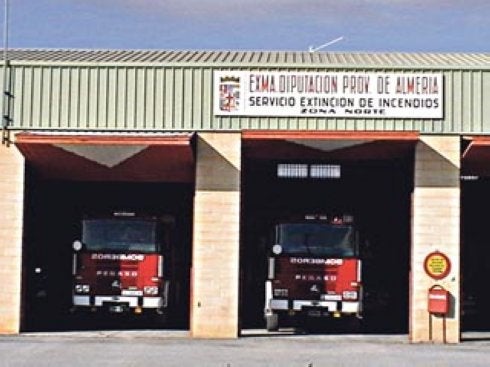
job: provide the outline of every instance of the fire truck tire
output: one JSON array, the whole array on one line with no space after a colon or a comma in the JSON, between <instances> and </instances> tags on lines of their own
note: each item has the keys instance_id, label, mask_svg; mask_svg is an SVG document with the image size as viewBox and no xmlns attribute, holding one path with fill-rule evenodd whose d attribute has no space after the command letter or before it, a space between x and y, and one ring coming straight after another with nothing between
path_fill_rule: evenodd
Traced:
<instances>
[{"instance_id":1,"label":"fire truck tire","mask_svg":"<svg viewBox=\"0 0 490 367\"><path fill-rule=\"evenodd\" d=\"M266 327L267 331L277 331L279 328L279 319L278 314L269 314L271 315L266 315L265 320L266 318Z\"/></svg>"}]
</instances>

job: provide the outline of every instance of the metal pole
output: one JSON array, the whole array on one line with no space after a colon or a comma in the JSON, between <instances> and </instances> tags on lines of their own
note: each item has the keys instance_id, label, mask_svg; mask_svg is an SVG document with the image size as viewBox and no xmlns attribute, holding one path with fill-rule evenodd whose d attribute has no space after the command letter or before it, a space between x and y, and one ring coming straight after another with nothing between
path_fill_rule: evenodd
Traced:
<instances>
[{"instance_id":1,"label":"metal pole","mask_svg":"<svg viewBox=\"0 0 490 367\"><path fill-rule=\"evenodd\" d=\"M4 16L3 43L4 47L3 50L3 71L4 73L3 78L4 100L7 95L8 85L7 71L8 63L8 50L9 44L8 46L9 20L9 0L4 0ZM5 104L4 105L4 111L6 111ZM4 119L6 117L4 112Z\"/></svg>"},{"instance_id":2,"label":"metal pole","mask_svg":"<svg viewBox=\"0 0 490 367\"><path fill-rule=\"evenodd\" d=\"M9 58L8 57L9 19L9 0L4 0L4 28L3 41L4 47L3 54L3 92L2 115L2 144L9 145L9 136L7 128L8 128L10 115L9 107L10 101L9 83L9 79L7 75L8 69Z\"/></svg>"},{"instance_id":3,"label":"metal pole","mask_svg":"<svg viewBox=\"0 0 490 367\"><path fill-rule=\"evenodd\" d=\"M432 341L433 339L433 328L432 317L432 313L429 313L429 340Z\"/></svg>"},{"instance_id":4,"label":"metal pole","mask_svg":"<svg viewBox=\"0 0 490 367\"><path fill-rule=\"evenodd\" d=\"M447 331L446 320L446 316L444 313L443 318L443 343L446 344L447 342Z\"/></svg>"},{"instance_id":5,"label":"metal pole","mask_svg":"<svg viewBox=\"0 0 490 367\"><path fill-rule=\"evenodd\" d=\"M315 48L313 46L309 46L309 52L315 52L325 47L329 46L342 40L343 40L344 37L342 36L335 39L321 45Z\"/></svg>"},{"instance_id":6,"label":"metal pole","mask_svg":"<svg viewBox=\"0 0 490 367\"><path fill-rule=\"evenodd\" d=\"M8 42L9 22L9 0L4 0L4 7L5 5L4 12L4 41L3 39L4 45L4 61L8 61Z\"/></svg>"}]
</instances>

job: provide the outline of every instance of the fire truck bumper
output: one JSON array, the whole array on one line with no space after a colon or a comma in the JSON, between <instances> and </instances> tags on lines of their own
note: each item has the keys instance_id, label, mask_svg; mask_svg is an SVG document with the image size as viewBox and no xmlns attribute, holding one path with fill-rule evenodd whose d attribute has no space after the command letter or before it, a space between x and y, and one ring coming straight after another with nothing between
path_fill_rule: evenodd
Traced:
<instances>
[{"instance_id":1,"label":"fire truck bumper","mask_svg":"<svg viewBox=\"0 0 490 367\"><path fill-rule=\"evenodd\" d=\"M304 309L310 309L315 308L328 310L328 312L339 312L345 314L356 314L360 313L360 303L356 301L343 302L331 301L324 301L302 300L294 300L270 299L270 309L273 311L301 311Z\"/></svg>"},{"instance_id":2,"label":"fire truck bumper","mask_svg":"<svg viewBox=\"0 0 490 367\"><path fill-rule=\"evenodd\" d=\"M77 296L79 295L73 297L73 305L83 307L102 307L108 304L122 304L126 305L131 308L141 307L144 308L150 308L159 309L164 307L164 302L162 297L145 297L123 296L96 296L92 298L92 301L90 296ZM139 299L143 299L140 301Z\"/></svg>"}]
</instances>

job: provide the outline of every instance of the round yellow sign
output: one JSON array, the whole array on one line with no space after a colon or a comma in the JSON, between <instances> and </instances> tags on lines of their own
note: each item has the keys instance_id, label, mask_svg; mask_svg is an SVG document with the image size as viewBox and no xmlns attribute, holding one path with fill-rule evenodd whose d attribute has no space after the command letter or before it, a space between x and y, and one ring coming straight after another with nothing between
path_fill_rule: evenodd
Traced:
<instances>
[{"instance_id":1,"label":"round yellow sign","mask_svg":"<svg viewBox=\"0 0 490 367\"><path fill-rule=\"evenodd\" d=\"M424 263L424 268L427 274L434 279L438 279L437 280L445 278L449 273L451 269L451 263L448 257L444 254L440 252L436 251L431 253L426 256Z\"/></svg>"}]
</instances>

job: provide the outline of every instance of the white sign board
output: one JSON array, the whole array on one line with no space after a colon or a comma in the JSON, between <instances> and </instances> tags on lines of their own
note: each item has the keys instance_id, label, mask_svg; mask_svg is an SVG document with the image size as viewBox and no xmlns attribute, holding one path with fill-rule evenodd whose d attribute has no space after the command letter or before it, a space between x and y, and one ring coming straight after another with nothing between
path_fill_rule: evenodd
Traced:
<instances>
[{"instance_id":1,"label":"white sign board","mask_svg":"<svg viewBox=\"0 0 490 367\"><path fill-rule=\"evenodd\" d=\"M280 72L258 71L230 71L214 71L214 114L218 116L260 116L327 117L332 118L341 117L431 119L443 119L443 74L413 73L375 73L347 72Z\"/></svg>"}]
</instances>

